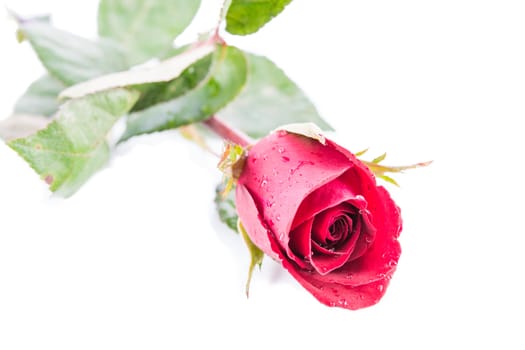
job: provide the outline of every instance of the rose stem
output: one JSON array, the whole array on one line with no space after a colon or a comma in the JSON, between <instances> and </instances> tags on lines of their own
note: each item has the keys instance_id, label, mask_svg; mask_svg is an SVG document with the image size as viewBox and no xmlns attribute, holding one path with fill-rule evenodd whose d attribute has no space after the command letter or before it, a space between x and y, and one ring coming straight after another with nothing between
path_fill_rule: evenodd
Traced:
<instances>
[{"instance_id":1,"label":"rose stem","mask_svg":"<svg viewBox=\"0 0 525 350\"><path fill-rule=\"evenodd\" d=\"M203 122L203 123L215 133L220 136L224 139L231 142L239 145L245 147L253 143L250 137L235 129L230 126L215 116L211 116L210 118Z\"/></svg>"}]
</instances>

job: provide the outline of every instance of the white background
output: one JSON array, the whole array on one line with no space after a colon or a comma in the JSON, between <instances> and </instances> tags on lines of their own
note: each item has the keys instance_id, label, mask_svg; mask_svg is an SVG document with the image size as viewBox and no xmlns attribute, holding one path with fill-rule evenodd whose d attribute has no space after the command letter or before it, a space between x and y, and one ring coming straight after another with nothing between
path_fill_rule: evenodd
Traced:
<instances>
[{"instance_id":1,"label":"white background","mask_svg":"<svg viewBox=\"0 0 525 350\"><path fill-rule=\"evenodd\" d=\"M440 1L296 1L259 33L242 39L224 35L228 42L270 57L292 77L315 102L323 116L337 128L335 138L354 152L370 146L370 157L388 151L390 163L403 164L434 159L433 166L397 176L402 188L388 187L403 211L402 255L398 269L383 300L375 306L355 312L322 306L274 262L266 259L261 272L255 271L249 300L242 294L249 260L241 239L219 223L212 202L214 187L221 177L215 169L216 159L172 132L139 137L117 148L108 167L96 174L77 194L66 200L51 196L36 174L4 144L0 144L0 349L185 349L210 348L299 349L320 348L365 349L524 348L524 242L523 129L525 85L525 26L523 1L444 0ZM13 24L0 19L0 118L8 116L15 100L43 70L26 44L15 44ZM15 1L6 4L23 15L51 12L56 25L88 37L96 35L96 1ZM218 10L217 1L204 1L196 21L180 39L188 41L214 25Z\"/></svg>"}]
</instances>

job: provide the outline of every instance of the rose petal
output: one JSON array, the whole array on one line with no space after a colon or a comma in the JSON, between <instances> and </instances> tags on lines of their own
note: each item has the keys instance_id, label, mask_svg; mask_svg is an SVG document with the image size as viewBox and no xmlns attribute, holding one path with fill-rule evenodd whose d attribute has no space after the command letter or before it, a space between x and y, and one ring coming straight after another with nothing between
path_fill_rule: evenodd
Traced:
<instances>
[{"instance_id":1,"label":"rose petal","mask_svg":"<svg viewBox=\"0 0 525 350\"><path fill-rule=\"evenodd\" d=\"M290 238L289 244L288 257L294 261L302 268L306 268L310 267L310 263L312 250L311 243L311 235L313 220L310 220L305 222L290 232L289 236Z\"/></svg>"},{"instance_id":2,"label":"rose petal","mask_svg":"<svg viewBox=\"0 0 525 350\"><path fill-rule=\"evenodd\" d=\"M379 186L375 196L370 196L371 203L369 202L372 218L378 218L373 223L376 229L376 235L373 243L363 256L355 260L349 262L340 268L324 276L312 274L309 278L317 283L332 283L350 286L356 286L368 284L379 280L383 280L385 276L391 275L395 270L401 253L401 249L397 239L402 226L399 209L391 199L388 193L384 188Z\"/></svg>"},{"instance_id":3,"label":"rose petal","mask_svg":"<svg viewBox=\"0 0 525 350\"><path fill-rule=\"evenodd\" d=\"M268 227L274 232L282 247L289 250L289 233L293 219L301 202L313 191L338 177L352 166L347 157L333 147L322 145L318 141L302 136L280 131L263 138L248 151L248 158L238 183L245 186L251 194L256 206ZM288 255L294 254L288 250Z\"/></svg>"},{"instance_id":4,"label":"rose petal","mask_svg":"<svg viewBox=\"0 0 525 350\"><path fill-rule=\"evenodd\" d=\"M358 233L355 233L345 242L337 249L337 252L330 252L330 254L312 254L311 259L311 263L312 265L320 275L325 275L341 267L347 262L349 258L352 253L359 235Z\"/></svg>"},{"instance_id":5,"label":"rose petal","mask_svg":"<svg viewBox=\"0 0 525 350\"><path fill-rule=\"evenodd\" d=\"M351 169L329 183L319 188L310 194L304 199L298 209L293 222L292 229L306 220L311 218L325 210L345 202L350 203L358 209L363 209L367 207L367 202L361 192L349 188L361 180L358 174ZM371 183L368 179L367 183ZM375 186L375 182L372 184Z\"/></svg>"},{"instance_id":6,"label":"rose petal","mask_svg":"<svg viewBox=\"0 0 525 350\"><path fill-rule=\"evenodd\" d=\"M298 269L289 261L283 261L283 265L299 283L313 295L317 299L322 303L329 306L336 306L352 310L356 310L376 304L382 297L386 291L393 271L367 284L356 286L347 285L322 281L317 278L312 278L318 274Z\"/></svg>"},{"instance_id":7,"label":"rose petal","mask_svg":"<svg viewBox=\"0 0 525 350\"><path fill-rule=\"evenodd\" d=\"M344 217L348 216L347 212L356 210L349 205L345 203L327 209L319 214L314 218L312 230L312 239L321 245L327 245L331 242L345 239L349 231L351 234L353 224L351 218L345 219ZM330 230L330 228L338 219L341 220L346 221L347 225L346 230L340 231L340 237L335 237Z\"/></svg>"},{"instance_id":8,"label":"rose petal","mask_svg":"<svg viewBox=\"0 0 525 350\"><path fill-rule=\"evenodd\" d=\"M360 234L353 251L350 257L349 256L349 261L355 260L365 254L368 249L374 242L377 230L376 230L371 221L370 214L368 210L364 209L360 211L357 223L355 223L359 225L359 230Z\"/></svg>"},{"instance_id":9,"label":"rose petal","mask_svg":"<svg viewBox=\"0 0 525 350\"><path fill-rule=\"evenodd\" d=\"M352 153L343 147L332 141L327 139L327 144L329 145L347 157L347 158L355 167L359 169L359 173L361 174L361 179L369 179L363 182L359 181L352 183L352 188L355 189L366 197L365 193L366 194L371 191L374 191L375 183L375 176L371 170L363 163Z\"/></svg>"},{"instance_id":10,"label":"rose petal","mask_svg":"<svg viewBox=\"0 0 525 350\"><path fill-rule=\"evenodd\" d=\"M240 218L242 218L242 223L252 242L266 254L275 259L278 260L278 254L272 250L270 243L269 230L265 228L264 224L257 214L258 210L249 191L241 184L238 184L236 191L236 205Z\"/></svg>"}]
</instances>

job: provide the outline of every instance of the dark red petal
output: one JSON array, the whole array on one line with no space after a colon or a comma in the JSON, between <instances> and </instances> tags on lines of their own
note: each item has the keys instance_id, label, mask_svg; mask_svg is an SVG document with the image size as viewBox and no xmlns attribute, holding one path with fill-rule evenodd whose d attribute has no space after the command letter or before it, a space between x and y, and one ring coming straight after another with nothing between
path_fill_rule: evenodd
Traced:
<instances>
[{"instance_id":1,"label":"dark red petal","mask_svg":"<svg viewBox=\"0 0 525 350\"><path fill-rule=\"evenodd\" d=\"M267 225L276 235L282 246L289 250L288 244L291 225L300 204L309 193L338 177L352 166L347 157L331 146L323 145L317 141L303 136L282 132L278 132L269 135L255 144L249 151L246 163L238 183L245 186L249 191L262 218ZM293 254L288 251L288 255Z\"/></svg>"},{"instance_id":2,"label":"dark red petal","mask_svg":"<svg viewBox=\"0 0 525 350\"><path fill-rule=\"evenodd\" d=\"M311 259L311 264L320 275L325 275L342 266L347 262L354 249L357 240L360 234L355 233L348 239L338 247L336 252L331 252L328 254L312 254ZM311 244L316 244L315 242Z\"/></svg>"},{"instance_id":3,"label":"dark red petal","mask_svg":"<svg viewBox=\"0 0 525 350\"><path fill-rule=\"evenodd\" d=\"M353 224L351 218L347 219L346 221L348 226L344 232L340 231L336 233L342 235L342 237L334 237L330 231L330 227L335 224L336 220L346 220L342 217L347 216L348 209L353 211L353 208L347 209L345 203L328 209L327 209L314 217L312 232L312 239L322 245L327 245L330 241L337 240L341 240L346 237L347 233L351 233Z\"/></svg>"},{"instance_id":4,"label":"dark red petal","mask_svg":"<svg viewBox=\"0 0 525 350\"><path fill-rule=\"evenodd\" d=\"M375 228L372 223L369 211L364 209L360 211L356 225L360 225L358 229L356 229L360 234L353 251L350 257L349 256L349 261L355 260L365 254L368 249L374 242L377 230Z\"/></svg>"},{"instance_id":5,"label":"dark red petal","mask_svg":"<svg viewBox=\"0 0 525 350\"><path fill-rule=\"evenodd\" d=\"M290 250L287 255L294 261L302 268L306 268L310 266L309 262L311 258L312 247L311 246L311 233L313 220L309 220L300 225L290 232L290 239L289 244Z\"/></svg>"},{"instance_id":6,"label":"dark red petal","mask_svg":"<svg viewBox=\"0 0 525 350\"><path fill-rule=\"evenodd\" d=\"M238 213L242 223L252 242L266 254L275 259L279 259L277 252L273 251L270 242L270 233L268 229L266 229L258 214L258 210L249 191L241 184L238 184L236 190L236 205Z\"/></svg>"}]
</instances>

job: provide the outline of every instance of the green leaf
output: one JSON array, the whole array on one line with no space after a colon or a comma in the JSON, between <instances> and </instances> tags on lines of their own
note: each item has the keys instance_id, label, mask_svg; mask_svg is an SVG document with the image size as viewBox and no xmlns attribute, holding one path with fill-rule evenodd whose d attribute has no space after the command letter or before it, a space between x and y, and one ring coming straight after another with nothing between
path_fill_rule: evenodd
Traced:
<instances>
[{"instance_id":1,"label":"green leaf","mask_svg":"<svg viewBox=\"0 0 525 350\"><path fill-rule=\"evenodd\" d=\"M132 111L138 111L143 110L153 105L171 100L180 96L188 91L193 89L205 78L209 71L212 63L212 55L208 55L194 63L194 64L184 70L181 75L177 78L167 82L149 83L135 86L135 89L142 93L137 103L133 108Z\"/></svg>"},{"instance_id":2,"label":"green leaf","mask_svg":"<svg viewBox=\"0 0 525 350\"><path fill-rule=\"evenodd\" d=\"M271 131L283 124L311 122L325 130L332 129L319 115L315 107L295 83L288 78L274 63L267 58L249 53L245 53L248 61L249 71L247 83L242 93L232 103L219 113L220 117L233 126L238 128L252 137L257 138L263 137Z\"/></svg>"},{"instance_id":3,"label":"green leaf","mask_svg":"<svg viewBox=\"0 0 525 350\"><path fill-rule=\"evenodd\" d=\"M237 228L238 216L235 203L235 192L234 188L229 191L225 194L225 185L221 183L217 186L216 190L215 201L216 207L220 220L225 224L231 229L237 232Z\"/></svg>"},{"instance_id":4,"label":"green leaf","mask_svg":"<svg viewBox=\"0 0 525 350\"><path fill-rule=\"evenodd\" d=\"M58 95L66 86L58 80L48 75L43 76L32 83L21 97L17 101L14 107L14 112L18 114L29 114L47 116L52 116L58 109L59 104L58 101Z\"/></svg>"},{"instance_id":5,"label":"green leaf","mask_svg":"<svg viewBox=\"0 0 525 350\"><path fill-rule=\"evenodd\" d=\"M278 15L292 0L232 0L226 15L226 29L230 34L243 35L251 34L256 32L274 17Z\"/></svg>"},{"instance_id":6,"label":"green leaf","mask_svg":"<svg viewBox=\"0 0 525 350\"><path fill-rule=\"evenodd\" d=\"M203 43L178 55L151 67L134 68L129 70L104 75L72 86L61 92L60 97L78 98L93 93L119 87L124 87L140 85L150 83L168 82L180 76L184 71L187 68L198 60L213 52L217 47L212 43Z\"/></svg>"},{"instance_id":7,"label":"green leaf","mask_svg":"<svg viewBox=\"0 0 525 350\"><path fill-rule=\"evenodd\" d=\"M47 127L28 137L10 141L8 145L27 161L32 168L49 184L51 191L57 191L63 195L68 196L75 192L93 173L105 164L109 156L109 148L106 141L106 136L116 121L123 115L128 112L138 98L138 92L122 89L117 89L92 95L79 99L71 100L62 105L54 120Z\"/></svg>"},{"instance_id":8,"label":"green leaf","mask_svg":"<svg viewBox=\"0 0 525 350\"><path fill-rule=\"evenodd\" d=\"M258 248L251 240L249 236L244 228L242 224L239 219L238 224L238 229L246 244L250 252L251 258L248 275L245 290L247 298L249 295L249 291L253 270L256 265L261 267L264 256L263 251Z\"/></svg>"},{"instance_id":9,"label":"green leaf","mask_svg":"<svg viewBox=\"0 0 525 350\"><path fill-rule=\"evenodd\" d=\"M174 128L204 120L222 108L236 97L242 89L246 81L247 75L247 64L244 54L238 48L222 45L214 52L211 66L207 75L195 88L176 98L129 115L126 130L121 140L125 140L136 135Z\"/></svg>"},{"instance_id":10,"label":"green leaf","mask_svg":"<svg viewBox=\"0 0 525 350\"><path fill-rule=\"evenodd\" d=\"M153 57L157 57L169 48L175 39L191 22L200 6L200 0L172 0L168 1L162 0L100 0L98 12L98 31L101 36L110 38L121 44L128 51L130 62L134 64L143 62Z\"/></svg>"},{"instance_id":11,"label":"green leaf","mask_svg":"<svg viewBox=\"0 0 525 350\"><path fill-rule=\"evenodd\" d=\"M42 63L51 75L61 81L68 86L83 81L102 75L117 71L127 69L128 67L121 50L116 46L107 41L94 42L62 30L56 28L47 23L30 21L21 23L19 28L28 40Z\"/></svg>"}]
</instances>

